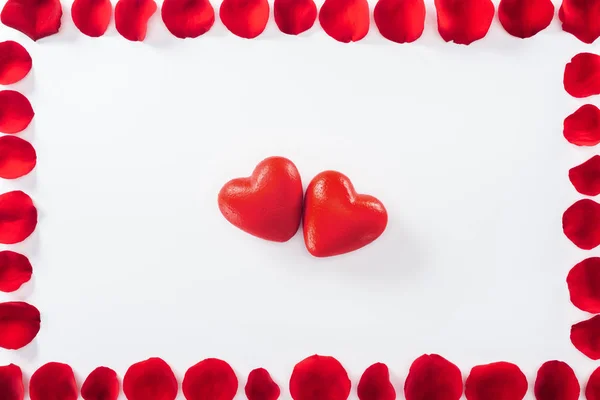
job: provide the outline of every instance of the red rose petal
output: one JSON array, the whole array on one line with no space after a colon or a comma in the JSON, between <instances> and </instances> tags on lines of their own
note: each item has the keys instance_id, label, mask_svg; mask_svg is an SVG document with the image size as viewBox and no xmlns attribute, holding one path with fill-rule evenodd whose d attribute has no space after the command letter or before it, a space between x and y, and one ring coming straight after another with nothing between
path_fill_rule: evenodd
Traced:
<instances>
[{"instance_id":1,"label":"red rose petal","mask_svg":"<svg viewBox=\"0 0 600 400\"><path fill-rule=\"evenodd\" d=\"M579 53L566 65L563 80L565 90L572 96L578 98L583 98L595 95L600 94L600 56L590 53Z\"/></svg>"},{"instance_id":2,"label":"red rose petal","mask_svg":"<svg viewBox=\"0 0 600 400\"><path fill-rule=\"evenodd\" d=\"M0 366L0 398L3 400L24 400L24 388L21 368L13 364L5 366Z\"/></svg>"},{"instance_id":3,"label":"red rose petal","mask_svg":"<svg viewBox=\"0 0 600 400\"><path fill-rule=\"evenodd\" d=\"M317 7L313 0L274 0L274 18L277 25L281 32L291 35L297 35L311 28L316 20L317 16Z\"/></svg>"},{"instance_id":4,"label":"red rose petal","mask_svg":"<svg viewBox=\"0 0 600 400\"><path fill-rule=\"evenodd\" d=\"M549 26L554 16L555 9L551 0L501 0L498 9L498 16L501 23L504 28L510 35L521 38L528 38L535 35Z\"/></svg>"},{"instance_id":5,"label":"red rose petal","mask_svg":"<svg viewBox=\"0 0 600 400\"><path fill-rule=\"evenodd\" d=\"M563 0L559 13L559 17L562 22L562 29L572 34L585 43L593 43L600 35L600 0Z\"/></svg>"},{"instance_id":6,"label":"red rose petal","mask_svg":"<svg viewBox=\"0 0 600 400\"><path fill-rule=\"evenodd\" d=\"M370 20L369 6L367 0L325 0L325 1L319 12L319 20L322 27L329 36L340 42L346 43L359 41L365 37L369 30Z\"/></svg>"},{"instance_id":7,"label":"red rose petal","mask_svg":"<svg viewBox=\"0 0 600 400\"><path fill-rule=\"evenodd\" d=\"M37 211L30 197L22 191L13 191L0 195L0 243L5 244L13 244L18 243L24 240L32 234L37 224Z\"/></svg>"},{"instance_id":8,"label":"red rose petal","mask_svg":"<svg viewBox=\"0 0 600 400\"><path fill-rule=\"evenodd\" d=\"M565 235L578 247L585 250L591 250L600 244L600 205L589 199L584 199L578 201L566 210L563 216L562 222Z\"/></svg>"},{"instance_id":9,"label":"red rose petal","mask_svg":"<svg viewBox=\"0 0 600 400\"><path fill-rule=\"evenodd\" d=\"M200 36L209 31L213 25L215 20L215 15L213 7L208 0L164 0L161 10L161 15L164 23L167 28L174 36L182 39L187 38L195 38Z\"/></svg>"},{"instance_id":10,"label":"red rose petal","mask_svg":"<svg viewBox=\"0 0 600 400\"><path fill-rule=\"evenodd\" d=\"M39 368L31 377L29 385L29 389L31 400L77 400L78 396L78 388L72 368L66 364L54 362L50 362Z\"/></svg>"},{"instance_id":11,"label":"red rose petal","mask_svg":"<svg viewBox=\"0 0 600 400\"><path fill-rule=\"evenodd\" d=\"M572 168L569 172L569 179L577 191L582 194L590 196L595 196L600 194L600 156L596 155L578 166Z\"/></svg>"},{"instance_id":12,"label":"red rose petal","mask_svg":"<svg viewBox=\"0 0 600 400\"><path fill-rule=\"evenodd\" d=\"M374 11L374 19L377 27L382 36L391 41L398 43L408 43L416 41L422 34L424 30L426 11L425 5L423 0L379 0L376 5Z\"/></svg>"},{"instance_id":13,"label":"red rose petal","mask_svg":"<svg viewBox=\"0 0 600 400\"><path fill-rule=\"evenodd\" d=\"M13 292L19 289L22 285L30 280L32 275L32 265L26 256L9 250L0 251L0 291L7 292Z\"/></svg>"},{"instance_id":14,"label":"red rose petal","mask_svg":"<svg viewBox=\"0 0 600 400\"><path fill-rule=\"evenodd\" d=\"M463 390L463 383L461 371L457 366L444 358L436 354L424 355L416 359L411 366L404 387L405 396L407 400L458 400L462 396Z\"/></svg>"},{"instance_id":15,"label":"red rose petal","mask_svg":"<svg viewBox=\"0 0 600 400\"><path fill-rule=\"evenodd\" d=\"M100 37L106 32L112 15L112 5L110 0L74 0L71 10L72 18L75 25L83 34L92 37Z\"/></svg>"},{"instance_id":16,"label":"red rose petal","mask_svg":"<svg viewBox=\"0 0 600 400\"><path fill-rule=\"evenodd\" d=\"M40 329L40 312L33 306L24 302L6 302L0 304L0 347L12 350L20 349L30 343L36 336Z\"/></svg>"},{"instance_id":17,"label":"red rose petal","mask_svg":"<svg viewBox=\"0 0 600 400\"><path fill-rule=\"evenodd\" d=\"M81 397L85 400L117 400L120 389L119 379L115 371L106 367L99 367L92 371L86 379L81 389Z\"/></svg>"},{"instance_id":18,"label":"red rose petal","mask_svg":"<svg viewBox=\"0 0 600 400\"><path fill-rule=\"evenodd\" d=\"M125 375L123 381L123 391L128 400L175 400L178 392L178 385L177 380L173 372L167 363L163 360L159 358L151 358L144 361L139 362L130 366Z\"/></svg>"},{"instance_id":19,"label":"red rose petal","mask_svg":"<svg viewBox=\"0 0 600 400\"><path fill-rule=\"evenodd\" d=\"M0 19L3 24L19 31L23 33L35 41L40 39L57 33L61 25L62 10L61 5L59 0L8 0L5 5L0 15Z\"/></svg>"},{"instance_id":20,"label":"red rose petal","mask_svg":"<svg viewBox=\"0 0 600 400\"><path fill-rule=\"evenodd\" d=\"M590 319L573 325L571 328L571 334L570 336L572 344L581 352L588 357L594 360L600 359L600 315L596 315Z\"/></svg>"},{"instance_id":21,"label":"red rose petal","mask_svg":"<svg viewBox=\"0 0 600 400\"><path fill-rule=\"evenodd\" d=\"M258 368L251 371L248 377L247 383L245 387L245 393L248 399L249 400L277 400L280 395L280 388L273 380L271 376L267 370L263 368Z\"/></svg>"},{"instance_id":22,"label":"red rose petal","mask_svg":"<svg viewBox=\"0 0 600 400\"><path fill-rule=\"evenodd\" d=\"M581 107L575 112L565 119L563 133L565 138L571 143L580 146L594 146L600 143L600 109L594 105L588 104Z\"/></svg>"},{"instance_id":23,"label":"red rose petal","mask_svg":"<svg viewBox=\"0 0 600 400\"><path fill-rule=\"evenodd\" d=\"M15 179L23 176L32 171L36 164L37 156L34 148L29 142L17 137L8 135L0 137L0 178L9 179Z\"/></svg>"},{"instance_id":24,"label":"red rose petal","mask_svg":"<svg viewBox=\"0 0 600 400\"><path fill-rule=\"evenodd\" d=\"M567 283L569 290L571 302L578 308L584 311L596 314L600 313L600 258L596 257L592 257L580 262L571 269L567 277Z\"/></svg>"},{"instance_id":25,"label":"red rose petal","mask_svg":"<svg viewBox=\"0 0 600 400\"><path fill-rule=\"evenodd\" d=\"M115 9L115 23L117 31L126 39L132 41L143 41L146 36L148 22L150 18L157 10L157 6L154 0L118 0Z\"/></svg>"},{"instance_id":26,"label":"red rose petal","mask_svg":"<svg viewBox=\"0 0 600 400\"><path fill-rule=\"evenodd\" d=\"M498 362L485 365L476 366L471 371L466 381L465 388L465 395L468 400L519 400L523 399L527 391L528 387L527 379L519 367L511 363L503 362Z\"/></svg>"},{"instance_id":27,"label":"red rose petal","mask_svg":"<svg viewBox=\"0 0 600 400\"><path fill-rule=\"evenodd\" d=\"M0 132L10 134L21 132L30 124L34 116L34 112L28 99L20 93L12 90L4 90L0 92Z\"/></svg>"},{"instance_id":28,"label":"red rose petal","mask_svg":"<svg viewBox=\"0 0 600 400\"><path fill-rule=\"evenodd\" d=\"M267 0L223 0L220 7L219 15L223 23L229 31L238 36L243 38L250 39L257 37L263 32L268 22L270 10L269 4Z\"/></svg>"},{"instance_id":29,"label":"red rose petal","mask_svg":"<svg viewBox=\"0 0 600 400\"><path fill-rule=\"evenodd\" d=\"M575 400L579 399L580 393L580 386L573 370L568 364L560 361L548 361L542 365L538 371L534 388L534 392L537 400Z\"/></svg>"},{"instance_id":30,"label":"red rose petal","mask_svg":"<svg viewBox=\"0 0 600 400\"><path fill-rule=\"evenodd\" d=\"M388 366L382 363L376 363L367 368L362 375L358 384L357 391L358 398L361 400L395 400L396 396L396 393L393 386L390 381L390 376Z\"/></svg>"},{"instance_id":31,"label":"red rose petal","mask_svg":"<svg viewBox=\"0 0 600 400\"><path fill-rule=\"evenodd\" d=\"M238 387L238 381L235 373L228 363L219 359L210 358L202 361L189 368L184 377L182 387L184 395L187 400L231 400L235 397Z\"/></svg>"},{"instance_id":32,"label":"red rose petal","mask_svg":"<svg viewBox=\"0 0 600 400\"><path fill-rule=\"evenodd\" d=\"M491 0L435 0L435 5L437 12L438 30L441 36L446 42L453 41L457 44L462 44L467 45L485 37L491 25L494 16L495 10L494 6Z\"/></svg>"},{"instance_id":33,"label":"red rose petal","mask_svg":"<svg viewBox=\"0 0 600 400\"><path fill-rule=\"evenodd\" d=\"M593 371L588 380L585 390L585 396L587 400L600 400L600 367L599 367Z\"/></svg>"},{"instance_id":34,"label":"red rose petal","mask_svg":"<svg viewBox=\"0 0 600 400\"><path fill-rule=\"evenodd\" d=\"M31 57L25 48L17 42L11 41L0 42L0 85L7 85L15 83L23 79L30 71L32 67L32 61Z\"/></svg>"},{"instance_id":35,"label":"red rose petal","mask_svg":"<svg viewBox=\"0 0 600 400\"><path fill-rule=\"evenodd\" d=\"M346 371L337 359L329 356L325 356L313 355L301 361L294 367L290 381L289 387L291 396L294 400L346 400L350 393L351 387L351 383Z\"/></svg>"}]
</instances>

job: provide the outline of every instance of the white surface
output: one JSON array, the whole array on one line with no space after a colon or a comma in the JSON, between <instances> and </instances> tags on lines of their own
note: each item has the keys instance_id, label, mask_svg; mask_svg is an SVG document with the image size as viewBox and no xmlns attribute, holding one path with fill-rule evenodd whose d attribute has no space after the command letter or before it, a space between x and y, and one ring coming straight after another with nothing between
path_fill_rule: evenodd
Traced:
<instances>
[{"instance_id":1,"label":"white surface","mask_svg":"<svg viewBox=\"0 0 600 400\"><path fill-rule=\"evenodd\" d=\"M35 44L8 28L0 29L1 39L15 38L29 49L34 59L34 73L18 86L31 100L36 112L35 123L23 136L34 144L40 161L34 175L1 187L23 189L32 195L41 213L35 236L15 248L31 256L35 279L15 295L3 295L0 299L25 299L41 309L44 326L33 344L19 352L0 352L0 361L20 364L28 375L47 361L70 362L82 381L96 365L109 365L122 376L131 363L157 355L167 360L180 378L188 367L207 356L225 359L236 369L242 388L249 370L263 365L272 373L289 399L287 384L294 363L314 353L335 355L348 370L355 386L364 368L376 361L389 363L399 395L410 363L422 353L437 352L458 364L466 375L475 364L504 360L517 363L532 381L541 362L559 358L572 364L583 384L594 367L569 341L570 324L589 317L571 306L564 278L572 265L595 252L578 251L561 233L561 214L578 196L567 180L567 169L586 160L594 151L577 149L562 138L562 120L584 102L569 98L562 88L563 66L578 50L597 51L560 30L558 19L542 34L522 42L505 34L496 19L487 38L467 47L444 43L436 31L434 9L429 5L425 35L416 43L400 46L382 39L373 24L368 39L348 46L333 41L317 26L301 37L286 37L271 23L258 40L242 40L228 33L218 20L212 32L196 40L178 40L168 34L157 13L152 19L146 43L130 43L117 34L112 24L106 38L90 39L76 31L66 5L62 33ZM287 156L297 164L306 185L317 172L334 168L349 176L359 191L380 197L388 209L390 221L386 234L366 249L336 258L318 260L307 254L300 233L287 244L272 244L249 236L228 224L217 210L216 193L229 178L248 175L259 161L270 155Z\"/></svg>"}]
</instances>

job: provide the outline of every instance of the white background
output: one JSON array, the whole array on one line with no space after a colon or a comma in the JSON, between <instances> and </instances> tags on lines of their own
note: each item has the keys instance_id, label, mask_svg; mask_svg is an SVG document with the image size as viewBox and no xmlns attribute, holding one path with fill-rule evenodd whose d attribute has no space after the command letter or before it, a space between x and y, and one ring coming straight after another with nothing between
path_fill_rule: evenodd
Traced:
<instances>
[{"instance_id":1,"label":"white background","mask_svg":"<svg viewBox=\"0 0 600 400\"><path fill-rule=\"evenodd\" d=\"M564 66L576 52L598 50L561 31L557 18L545 32L525 41L508 36L496 20L486 38L467 47L444 43L436 31L434 7L429 3L426 32L415 44L397 45L382 38L373 24L367 39L351 45L336 43L317 26L298 38L281 35L272 21L258 40L243 40L228 33L219 20L208 34L195 40L177 40L166 31L158 12L152 17L146 43L131 43L120 37L112 24L105 38L91 39L76 31L66 5L61 33L36 43L2 26L0 39L17 39L33 54L33 74L15 87L29 97L37 114L32 125L22 136L34 144L40 161L33 175L1 185L4 190L19 188L31 194L41 214L37 231L29 240L12 248L28 254L34 266L34 279L14 295L3 295L0 300L25 299L40 308L43 327L33 344L18 352L0 351L0 361L18 363L28 376L47 361L71 363L81 382L96 365L111 366L122 376L130 364L152 356L164 357L180 378L188 367L207 357L220 357L232 365L240 378L240 399L248 372L255 367L267 367L282 388L282 398L289 398L287 383L294 364L312 353L334 355L345 365L355 386L364 368L377 361L389 364L400 399L404 378L412 360L424 353L437 352L459 365L465 375L476 364L504 360L518 363L532 384L539 364L552 358L570 362L583 384L595 365L578 352L569 341L570 324L589 318L570 304L565 278L572 265L595 253L578 250L562 235L561 213L579 197L567 179L568 169L590 158L594 149L577 149L562 138L562 120L585 102L568 97L561 84ZM231 178L249 175L258 162L271 155L287 156L297 164L306 185L317 172L335 168L350 177L359 192L376 195L389 209L389 227L381 238L363 250L331 259L313 259L305 249L300 233L286 244L274 244L251 237L228 224L218 211L216 199L220 187Z\"/></svg>"}]
</instances>

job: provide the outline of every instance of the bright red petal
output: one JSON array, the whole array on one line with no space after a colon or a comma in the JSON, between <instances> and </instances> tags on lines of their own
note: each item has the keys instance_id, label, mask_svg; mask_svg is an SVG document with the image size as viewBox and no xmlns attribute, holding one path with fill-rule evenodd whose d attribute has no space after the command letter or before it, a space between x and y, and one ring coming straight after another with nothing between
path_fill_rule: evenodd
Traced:
<instances>
[{"instance_id":1,"label":"bright red petal","mask_svg":"<svg viewBox=\"0 0 600 400\"><path fill-rule=\"evenodd\" d=\"M0 195L0 243L5 244L13 244L18 243L24 240L32 234L37 224L37 211L30 197L22 191L13 191Z\"/></svg>"},{"instance_id":2,"label":"bright red petal","mask_svg":"<svg viewBox=\"0 0 600 400\"><path fill-rule=\"evenodd\" d=\"M269 4L267 0L223 0L220 7L219 15L223 23L229 31L238 36L243 38L250 39L257 37L263 32L268 22L270 10Z\"/></svg>"},{"instance_id":3,"label":"bright red petal","mask_svg":"<svg viewBox=\"0 0 600 400\"><path fill-rule=\"evenodd\" d=\"M112 5L110 0L74 0L71 10L72 18L75 25L83 34L92 37L100 37L106 32L112 15Z\"/></svg>"},{"instance_id":4,"label":"bright red petal","mask_svg":"<svg viewBox=\"0 0 600 400\"><path fill-rule=\"evenodd\" d=\"M346 371L339 361L332 357L326 356L313 355L301 361L294 367L290 381L289 387L291 396L294 400L346 400L350 393L351 387L351 383Z\"/></svg>"},{"instance_id":5,"label":"bright red petal","mask_svg":"<svg viewBox=\"0 0 600 400\"><path fill-rule=\"evenodd\" d=\"M69 365L55 362L50 362L39 368L31 377L29 385L29 389L31 400L77 400L78 396L78 389L74 374L72 369Z\"/></svg>"},{"instance_id":6,"label":"bright red petal","mask_svg":"<svg viewBox=\"0 0 600 400\"><path fill-rule=\"evenodd\" d=\"M398 43L408 43L416 41L422 34L424 30L426 11L425 5L423 0L379 0L376 5L374 11L374 17L375 23L382 36L391 41Z\"/></svg>"},{"instance_id":7,"label":"bright red petal","mask_svg":"<svg viewBox=\"0 0 600 400\"><path fill-rule=\"evenodd\" d=\"M388 366L382 363L376 363L367 368L362 375L358 384L357 391L358 398L361 400L396 400L396 393L394 388L390 381L390 376Z\"/></svg>"},{"instance_id":8,"label":"bright red petal","mask_svg":"<svg viewBox=\"0 0 600 400\"><path fill-rule=\"evenodd\" d=\"M187 38L195 38L200 36L209 31L213 25L215 20L215 15L214 10L211 4L208 0L164 0L161 10L161 15L167 29L175 36L182 39Z\"/></svg>"},{"instance_id":9,"label":"bright red petal","mask_svg":"<svg viewBox=\"0 0 600 400\"><path fill-rule=\"evenodd\" d=\"M37 335L40 329L40 312L33 306L24 302L6 302L0 304L0 347L11 350L19 349L30 343Z\"/></svg>"},{"instance_id":10,"label":"bright red petal","mask_svg":"<svg viewBox=\"0 0 600 400\"><path fill-rule=\"evenodd\" d=\"M31 57L25 48L17 42L11 41L0 42L0 85L7 85L15 83L23 79L30 71L32 67L32 61Z\"/></svg>"},{"instance_id":11,"label":"bright red petal","mask_svg":"<svg viewBox=\"0 0 600 400\"><path fill-rule=\"evenodd\" d=\"M184 395L187 400L233 400L237 392L238 386L238 381L235 373L228 363L218 359L210 358L202 361L189 368L184 377L182 387Z\"/></svg>"},{"instance_id":12,"label":"bright red petal","mask_svg":"<svg viewBox=\"0 0 600 400\"><path fill-rule=\"evenodd\" d=\"M572 34L585 43L593 43L600 35L600 0L563 0L559 13L559 17L562 22L562 26L563 30Z\"/></svg>"},{"instance_id":13,"label":"bright red petal","mask_svg":"<svg viewBox=\"0 0 600 400\"><path fill-rule=\"evenodd\" d=\"M61 25L62 10L61 5L59 0L8 0L5 5L0 15L0 19L3 24L19 31L23 33L35 41L40 39L57 33Z\"/></svg>"},{"instance_id":14,"label":"bright red petal","mask_svg":"<svg viewBox=\"0 0 600 400\"><path fill-rule=\"evenodd\" d=\"M5 135L0 138L0 178L9 179L15 179L28 174L35 167L37 158L35 150L30 143L18 137Z\"/></svg>"},{"instance_id":15,"label":"bright red petal","mask_svg":"<svg viewBox=\"0 0 600 400\"><path fill-rule=\"evenodd\" d=\"M132 41L143 41L146 36L148 22L150 18L157 10L157 6L154 0L118 0L115 9L115 23L117 31L126 39Z\"/></svg>"},{"instance_id":16,"label":"bright red petal","mask_svg":"<svg viewBox=\"0 0 600 400\"><path fill-rule=\"evenodd\" d=\"M563 133L565 138L571 143L580 146L594 146L600 143L600 109L594 105L588 104L581 107L575 112L565 119Z\"/></svg>"},{"instance_id":17,"label":"bright red petal","mask_svg":"<svg viewBox=\"0 0 600 400\"><path fill-rule=\"evenodd\" d=\"M177 380L172 370L166 362L159 358L152 358L136 363L129 367L123 379L123 391L128 400L175 400L178 392L178 385Z\"/></svg>"},{"instance_id":18,"label":"bright red petal","mask_svg":"<svg viewBox=\"0 0 600 400\"><path fill-rule=\"evenodd\" d=\"M273 380L271 376L267 370L263 368L259 368L251 371L248 377L247 383L245 387L245 393L248 399L249 400L277 400L280 395L280 388Z\"/></svg>"},{"instance_id":19,"label":"bright red petal","mask_svg":"<svg viewBox=\"0 0 600 400\"><path fill-rule=\"evenodd\" d=\"M519 367L511 363L503 362L498 362L485 365L476 366L472 369L466 381L465 388L465 393L467 400L519 400L523 399L527 391L528 387L527 379Z\"/></svg>"},{"instance_id":20,"label":"bright red petal","mask_svg":"<svg viewBox=\"0 0 600 400\"><path fill-rule=\"evenodd\" d=\"M548 361L542 365L538 371L534 388L534 392L537 400L578 400L580 395L580 386L573 370L568 364L560 361Z\"/></svg>"},{"instance_id":21,"label":"bright red petal","mask_svg":"<svg viewBox=\"0 0 600 400\"><path fill-rule=\"evenodd\" d=\"M581 352L592 360L596 360L600 359L600 315L596 315L590 319L574 324L571 328L571 334L570 336L572 344Z\"/></svg>"},{"instance_id":22,"label":"bright red petal","mask_svg":"<svg viewBox=\"0 0 600 400\"><path fill-rule=\"evenodd\" d=\"M313 0L274 0L274 18L277 25L281 32L291 35L297 35L306 31L312 27L317 17L317 7Z\"/></svg>"},{"instance_id":23,"label":"bright red petal","mask_svg":"<svg viewBox=\"0 0 600 400\"><path fill-rule=\"evenodd\" d=\"M7 292L13 292L19 289L22 285L30 280L32 275L32 265L26 256L9 250L0 251L0 291Z\"/></svg>"},{"instance_id":24,"label":"bright red petal","mask_svg":"<svg viewBox=\"0 0 600 400\"><path fill-rule=\"evenodd\" d=\"M554 16L555 9L551 0L501 0L498 9L498 16L501 23L504 28L510 35L521 38L528 38L535 35L549 26Z\"/></svg>"},{"instance_id":25,"label":"bright red petal","mask_svg":"<svg viewBox=\"0 0 600 400\"><path fill-rule=\"evenodd\" d=\"M319 20L322 27L327 34L336 40L344 43L355 42L364 38L368 34L370 23L370 15L368 2L365 0L325 0L325 1L319 12Z\"/></svg>"},{"instance_id":26,"label":"bright red petal","mask_svg":"<svg viewBox=\"0 0 600 400\"><path fill-rule=\"evenodd\" d=\"M564 89L572 96L578 98L583 98L595 95L600 94L600 56L590 53L579 53L566 65L564 75Z\"/></svg>"},{"instance_id":27,"label":"bright red petal","mask_svg":"<svg viewBox=\"0 0 600 400\"><path fill-rule=\"evenodd\" d=\"M4 400L24 400L24 388L21 368L13 364L5 366L0 366L0 398Z\"/></svg>"},{"instance_id":28,"label":"bright red petal","mask_svg":"<svg viewBox=\"0 0 600 400\"><path fill-rule=\"evenodd\" d=\"M494 6L491 0L435 0L435 5L437 12L438 30L442 38L447 42L454 41L454 43L467 45L472 43L485 37L491 25L494 16L495 10Z\"/></svg>"},{"instance_id":29,"label":"bright red petal","mask_svg":"<svg viewBox=\"0 0 600 400\"><path fill-rule=\"evenodd\" d=\"M569 179L577 191L582 194L590 196L595 196L600 194L600 156L596 155L585 162L569 170Z\"/></svg>"},{"instance_id":30,"label":"bright red petal","mask_svg":"<svg viewBox=\"0 0 600 400\"><path fill-rule=\"evenodd\" d=\"M568 238L578 247L585 250L591 250L600 244L600 205L589 199L584 199L578 201L568 208L563 215L562 224L563 222L563 231Z\"/></svg>"},{"instance_id":31,"label":"bright red petal","mask_svg":"<svg viewBox=\"0 0 600 400\"><path fill-rule=\"evenodd\" d=\"M463 392L463 383L461 371L457 366L444 358L436 354L424 355L416 359L411 366L404 387L405 396L407 400L459 400Z\"/></svg>"},{"instance_id":32,"label":"bright red petal","mask_svg":"<svg viewBox=\"0 0 600 400\"><path fill-rule=\"evenodd\" d=\"M81 391L81 397L85 400L117 400L120 389L119 379L115 371L106 367L98 367L89 374L82 386Z\"/></svg>"},{"instance_id":33,"label":"bright red petal","mask_svg":"<svg viewBox=\"0 0 600 400\"><path fill-rule=\"evenodd\" d=\"M28 99L20 93L12 90L4 90L0 92L0 132L10 134L19 133L29 126L34 116L34 112Z\"/></svg>"},{"instance_id":34,"label":"bright red petal","mask_svg":"<svg viewBox=\"0 0 600 400\"><path fill-rule=\"evenodd\" d=\"M599 367L593 371L593 372L590 376L585 389L585 396L587 400L600 400L600 367Z\"/></svg>"},{"instance_id":35,"label":"bright red petal","mask_svg":"<svg viewBox=\"0 0 600 400\"><path fill-rule=\"evenodd\" d=\"M571 302L581 310L596 314L600 313L600 258L596 257L591 257L575 265L570 271L567 277L567 283L569 290Z\"/></svg>"}]
</instances>

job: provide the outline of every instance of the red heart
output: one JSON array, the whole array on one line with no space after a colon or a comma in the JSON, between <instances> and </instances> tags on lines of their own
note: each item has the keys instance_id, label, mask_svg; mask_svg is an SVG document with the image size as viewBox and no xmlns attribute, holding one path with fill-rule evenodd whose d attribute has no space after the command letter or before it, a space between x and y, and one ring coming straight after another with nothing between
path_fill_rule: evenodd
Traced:
<instances>
[{"instance_id":1,"label":"red heart","mask_svg":"<svg viewBox=\"0 0 600 400\"><path fill-rule=\"evenodd\" d=\"M302 211L303 189L300 175L295 165L288 159L281 157L271 157L264 160L257 165L250 177L233 179L224 185L219 194L218 199L219 208L226 219L231 223L244 231L260 238L277 242L286 242L294 236L299 227Z\"/></svg>"},{"instance_id":2,"label":"red heart","mask_svg":"<svg viewBox=\"0 0 600 400\"><path fill-rule=\"evenodd\" d=\"M327 257L347 253L362 248L377 239L385 230L388 218L386 210L382 203L371 195L357 194L350 180L344 175L335 171L326 171L317 175L308 186L305 197L304 207L303 226L305 243L308 250L315 257Z\"/></svg>"}]
</instances>

